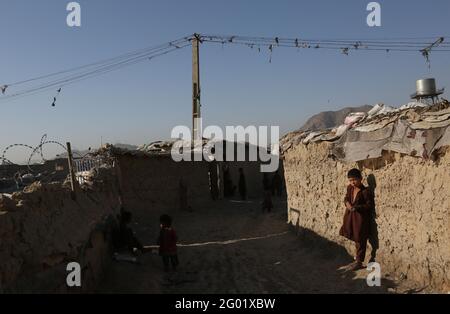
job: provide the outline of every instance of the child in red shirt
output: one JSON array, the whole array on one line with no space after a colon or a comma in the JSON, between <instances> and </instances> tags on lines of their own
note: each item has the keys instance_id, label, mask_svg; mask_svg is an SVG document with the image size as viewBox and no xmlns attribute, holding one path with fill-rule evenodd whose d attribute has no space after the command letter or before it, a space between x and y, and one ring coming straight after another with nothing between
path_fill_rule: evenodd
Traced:
<instances>
[{"instance_id":1,"label":"child in red shirt","mask_svg":"<svg viewBox=\"0 0 450 314\"><path fill-rule=\"evenodd\" d=\"M160 218L160 234L158 240L159 250L159 254L162 258L165 272L169 272L169 263L171 264L174 271L175 271L179 263L177 253L177 245L176 247L177 240L177 236L175 231L172 227L172 218L167 215L162 215Z\"/></svg>"}]
</instances>

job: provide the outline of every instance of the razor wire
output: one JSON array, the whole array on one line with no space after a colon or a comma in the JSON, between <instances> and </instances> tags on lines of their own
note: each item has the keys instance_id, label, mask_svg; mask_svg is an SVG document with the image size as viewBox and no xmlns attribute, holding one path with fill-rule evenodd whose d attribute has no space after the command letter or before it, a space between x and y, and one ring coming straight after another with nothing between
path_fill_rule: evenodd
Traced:
<instances>
[{"instance_id":1,"label":"razor wire","mask_svg":"<svg viewBox=\"0 0 450 314\"><path fill-rule=\"evenodd\" d=\"M9 145L4 149L0 158L1 165L10 165L21 166L7 158L6 155L11 148L22 147L32 150L28 158L26 166L31 173L34 173L34 170L32 168L32 160L35 155L39 153L42 163L44 163L48 160L44 156L43 151L43 147L46 145L53 144L62 147L67 152L67 147L59 142L54 140L47 140L47 134L44 134L41 139L38 145L34 147L27 144L23 144L19 143Z\"/></svg>"}]
</instances>

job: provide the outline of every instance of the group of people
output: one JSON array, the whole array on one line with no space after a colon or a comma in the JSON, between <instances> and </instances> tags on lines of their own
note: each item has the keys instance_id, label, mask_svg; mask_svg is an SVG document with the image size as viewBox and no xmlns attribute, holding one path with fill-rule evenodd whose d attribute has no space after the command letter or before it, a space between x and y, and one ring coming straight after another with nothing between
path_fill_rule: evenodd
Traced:
<instances>
[{"instance_id":1,"label":"group of people","mask_svg":"<svg viewBox=\"0 0 450 314\"><path fill-rule=\"evenodd\" d=\"M273 207L272 196L276 195L280 198L282 196L283 186L283 181L281 176L278 171L273 174L272 178L270 178L268 173L263 173L263 180L262 184L264 193L263 196L262 209L270 212ZM224 191L225 197L229 197L233 196L236 188L233 184L231 178L230 172L228 168L224 168ZM246 177L243 168L239 168L238 192L241 200L247 200L247 186Z\"/></svg>"},{"instance_id":2,"label":"group of people","mask_svg":"<svg viewBox=\"0 0 450 314\"><path fill-rule=\"evenodd\" d=\"M175 272L179 263L177 252L177 235L175 230L172 226L172 217L166 214L165 214L160 217L160 230L157 242L159 254L162 258L164 269L166 272L170 271L170 265ZM132 213L122 208L119 216L118 217L119 223L113 234L113 244L115 249L119 251L124 251L135 255L145 253L146 249L135 235L130 225L132 218Z\"/></svg>"},{"instance_id":3,"label":"group of people","mask_svg":"<svg viewBox=\"0 0 450 314\"><path fill-rule=\"evenodd\" d=\"M356 254L354 258L354 262L346 266L351 270L357 270L361 268L365 259L368 239L370 241L373 235L372 221L374 220L375 210L374 197L373 192L362 183L362 175L359 169L351 169L347 175L349 181L346 194L344 198L345 211L342 225L339 232L340 235L355 242ZM179 264L177 252L177 235L172 225L172 218L168 215L162 215L160 218L160 231L157 243L159 246L159 254L162 258L164 269L166 272L170 270L170 265L174 271ZM118 227L115 231L113 241L116 249L123 249L135 254L139 252L144 252L145 248L137 238L129 225L132 217L131 213L122 208L119 218L119 223ZM273 206L271 198L272 194L282 195L280 185L281 178L277 172L271 181L266 173L263 179L264 193L263 209L271 210ZM240 168L239 191L242 199L246 199L246 187L245 176L242 168ZM375 257L372 253L371 261L373 261ZM372 247L376 249L375 245L371 241Z\"/></svg>"}]
</instances>

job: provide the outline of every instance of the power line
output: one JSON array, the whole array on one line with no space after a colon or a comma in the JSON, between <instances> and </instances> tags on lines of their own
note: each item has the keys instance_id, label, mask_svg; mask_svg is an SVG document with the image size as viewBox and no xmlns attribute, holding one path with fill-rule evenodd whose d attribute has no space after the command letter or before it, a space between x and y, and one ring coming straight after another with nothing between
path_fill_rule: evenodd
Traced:
<instances>
[{"instance_id":1,"label":"power line","mask_svg":"<svg viewBox=\"0 0 450 314\"><path fill-rule=\"evenodd\" d=\"M79 67L76 69L89 68L84 71L76 71L66 76L55 79L50 81L46 81L36 86L21 90L13 94L0 97L0 101L7 101L12 99L16 99L22 96L32 95L41 92L57 87L61 88L61 87L72 84L87 79L113 71L141 62L154 59L155 58L183 48L190 45L188 39L184 39L170 42L152 49L143 51L137 54L128 54L126 58L114 58L115 62L107 62L92 68L93 67L85 66ZM50 74L41 77L49 77L69 72L70 70L56 72L59 74ZM31 79L26 81L31 81Z\"/></svg>"},{"instance_id":2,"label":"power line","mask_svg":"<svg viewBox=\"0 0 450 314\"><path fill-rule=\"evenodd\" d=\"M256 49L268 48L271 56L274 49L279 47L286 48L307 49L318 49L335 50L347 55L352 51L371 51L398 52L420 52L426 59L429 66L430 52L450 52L450 43L444 42L446 37L439 37L438 41L435 37L416 37L350 39L324 39L302 38L268 37L225 35L197 35L202 43L228 44L241 45ZM0 86L3 94L11 87L25 85L34 82L38 83L11 94L0 97L0 101L4 102L21 97L32 95L58 87L58 94L62 87L68 85L113 71L164 55L179 49L189 46L194 35L189 35L157 46L140 49L111 58L64 70L31 78Z\"/></svg>"},{"instance_id":3,"label":"power line","mask_svg":"<svg viewBox=\"0 0 450 314\"><path fill-rule=\"evenodd\" d=\"M380 51L384 51L417 52L420 50L416 49L410 49L417 47L399 46L376 45L366 46L360 43L359 45L355 43L345 45L339 44L317 43L311 42L295 44L288 44L280 42L277 44L273 42L241 41L237 41L229 42L221 40L212 39L208 39L204 42L216 43L221 44L230 44L241 45L246 46L251 48L270 47L274 48L277 47L305 49L328 49L341 50L347 48L350 50ZM450 49L436 49L432 51L443 52L450 52Z\"/></svg>"},{"instance_id":4,"label":"power line","mask_svg":"<svg viewBox=\"0 0 450 314\"><path fill-rule=\"evenodd\" d=\"M130 52L114 57L107 59L102 60L77 67L71 68L56 72L35 77L28 79L7 84L8 87L19 85L46 78L59 75L70 72L73 72L84 68L93 67L91 66L106 64L118 60L136 55L148 53L152 52L153 50L165 47L171 44L175 45L189 40L189 37L184 37L171 41L171 42L154 47L155 46L140 49Z\"/></svg>"},{"instance_id":5,"label":"power line","mask_svg":"<svg viewBox=\"0 0 450 314\"><path fill-rule=\"evenodd\" d=\"M254 37L244 36L222 35L202 35L201 38L203 42L208 42L226 44L238 44L252 47L257 46L269 47L304 48L318 48L334 49L338 50L348 48L348 50L362 50L389 51L418 52L422 51L425 47L430 46L430 42L421 42L415 41L399 42L376 40L360 40L356 41L342 40L326 40L293 38L271 37ZM442 40L439 45L439 49L435 44L433 51L450 52L450 44L443 43L443 37L441 37Z\"/></svg>"}]
</instances>

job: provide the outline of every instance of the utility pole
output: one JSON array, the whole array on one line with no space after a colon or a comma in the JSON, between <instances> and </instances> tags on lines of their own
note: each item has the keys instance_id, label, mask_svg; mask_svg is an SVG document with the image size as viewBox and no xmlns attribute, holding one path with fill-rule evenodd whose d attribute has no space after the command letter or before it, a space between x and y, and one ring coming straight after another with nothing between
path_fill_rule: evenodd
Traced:
<instances>
[{"instance_id":1,"label":"utility pole","mask_svg":"<svg viewBox=\"0 0 450 314\"><path fill-rule=\"evenodd\" d=\"M192 132L192 138L193 142L196 140L202 140L200 117L201 119L200 104L200 84L199 61L199 43L201 43L200 34L194 34L192 40L192 55L193 59L192 62L193 68L192 68L193 96L192 108L193 110L193 119L192 123L193 127Z\"/></svg>"}]
</instances>

